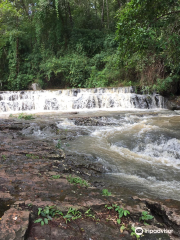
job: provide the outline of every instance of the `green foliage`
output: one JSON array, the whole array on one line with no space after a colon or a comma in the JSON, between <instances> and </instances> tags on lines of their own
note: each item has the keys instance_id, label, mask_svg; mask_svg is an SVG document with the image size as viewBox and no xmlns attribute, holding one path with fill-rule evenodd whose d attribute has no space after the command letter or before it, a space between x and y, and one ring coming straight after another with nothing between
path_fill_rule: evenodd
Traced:
<instances>
[{"instance_id":1,"label":"green foliage","mask_svg":"<svg viewBox=\"0 0 180 240\"><path fill-rule=\"evenodd\" d=\"M120 232L123 232L126 228L123 223L122 226L120 228Z\"/></svg>"},{"instance_id":2,"label":"green foliage","mask_svg":"<svg viewBox=\"0 0 180 240\"><path fill-rule=\"evenodd\" d=\"M6 160L6 155L2 155L1 154L2 160Z\"/></svg>"},{"instance_id":3,"label":"green foliage","mask_svg":"<svg viewBox=\"0 0 180 240\"><path fill-rule=\"evenodd\" d=\"M177 83L178 83L180 79L179 75L175 74L176 75L169 74L171 75L165 78L166 79L161 79L157 78L156 85L155 83L152 87L152 89L160 93L163 93L169 91L170 89L172 93L174 92L172 88L174 84L176 89L177 87Z\"/></svg>"},{"instance_id":4,"label":"green foliage","mask_svg":"<svg viewBox=\"0 0 180 240\"><path fill-rule=\"evenodd\" d=\"M87 217L91 217L91 218L95 219L95 217L91 212L91 208L89 209L85 212L85 216Z\"/></svg>"},{"instance_id":5,"label":"green foliage","mask_svg":"<svg viewBox=\"0 0 180 240\"><path fill-rule=\"evenodd\" d=\"M114 36L115 22L114 16L119 6L115 0L108 0L108 6L104 6L101 0L89 3L87 0L81 1L53 0L52 2L37 0L35 5L33 1L27 2L21 2L17 1L13 4L8 0L1 2L0 4L0 38L0 78L2 82L2 86L3 90L16 90L27 89L30 82L37 82L43 87L85 87L89 85L93 85L96 83L90 83L94 75L91 61L95 55L99 54L103 51L109 49L115 49L116 47L113 41ZM108 84L108 77L104 77L105 73L98 73L97 86ZM96 65L97 71L103 71Z\"/></svg>"},{"instance_id":6,"label":"green foliage","mask_svg":"<svg viewBox=\"0 0 180 240\"><path fill-rule=\"evenodd\" d=\"M39 156L32 154L26 154L26 157L33 159L39 159Z\"/></svg>"},{"instance_id":7,"label":"green foliage","mask_svg":"<svg viewBox=\"0 0 180 240\"><path fill-rule=\"evenodd\" d=\"M61 149L62 148L61 144L61 140L59 139L57 144L56 147L57 149Z\"/></svg>"},{"instance_id":8,"label":"green foliage","mask_svg":"<svg viewBox=\"0 0 180 240\"><path fill-rule=\"evenodd\" d=\"M52 179L59 179L60 177L60 175L54 175L53 174Z\"/></svg>"},{"instance_id":9,"label":"green foliage","mask_svg":"<svg viewBox=\"0 0 180 240\"><path fill-rule=\"evenodd\" d=\"M75 220L79 218L81 218L82 214L82 213L74 208L72 208L70 207L67 213L63 218L64 218L67 224L68 220L70 223L71 220Z\"/></svg>"},{"instance_id":10,"label":"green foliage","mask_svg":"<svg viewBox=\"0 0 180 240\"><path fill-rule=\"evenodd\" d=\"M22 114L19 114L18 119L21 119L30 120L34 119L34 116L32 114L28 115L23 114L25 113L20 113Z\"/></svg>"},{"instance_id":11,"label":"green foliage","mask_svg":"<svg viewBox=\"0 0 180 240\"><path fill-rule=\"evenodd\" d=\"M72 184L80 184L78 185L88 187L89 185L89 183L88 182L84 180L79 177L72 177L71 175L67 177L68 182L70 182Z\"/></svg>"},{"instance_id":12,"label":"green foliage","mask_svg":"<svg viewBox=\"0 0 180 240\"><path fill-rule=\"evenodd\" d=\"M131 236L135 236L137 240L138 239L140 238L140 235L137 235L135 231L135 227L131 226L131 229L132 233L131 231Z\"/></svg>"},{"instance_id":13,"label":"green foliage","mask_svg":"<svg viewBox=\"0 0 180 240\"><path fill-rule=\"evenodd\" d=\"M144 223L145 224L147 223L144 221L150 220L154 218L152 215L148 214L148 212L147 211L143 211L142 214L142 215L139 220L140 221L142 221L143 219Z\"/></svg>"},{"instance_id":14,"label":"green foliage","mask_svg":"<svg viewBox=\"0 0 180 240\"><path fill-rule=\"evenodd\" d=\"M43 88L92 87L100 87L132 85L137 84L150 87L161 93L170 92L176 93L180 83L180 37L179 33L180 23L180 2L177 0L129 0L87 1L89 0L81 1L55 0L51 1L37 0L36 4L32 1L15 1L5 0L0 2L0 81L2 84L1 90L21 90L28 89L29 83L36 82Z\"/></svg>"},{"instance_id":15,"label":"green foliage","mask_svg":"<svg viewBox=\"0 0 180 240\"><path fill-rule=\"evenodd\" d=\"M111 196L111 193L107 190L109 189L103 189L102 192L103 195L106 196Z\"/></svg>"},{"instance_id":16,"label":"green foliage","mask_svg":"<svg viewBox=\"0 0 180 240\"><path fill-rule=\"evenodd\" d=\"M105 205L105 207L109 210L114 209L118 214L117 223L120 224L121 223L121 219L124 215L125 217L131 213L129 211L122 208L116 204L112 204L112 206Z\"/></svg>"},{"instance_id":17,"label":"green foliage","mask_svg":"<svg viewBox=\"0 0 180 240\"><path fill-rule=\"evenodd\" d=\"M54 206L47 206L43 208L38 208L38 215L39 215L43 218L40 218L34 221L34 223L41 223L41 226L45 225L43 224L48 224L48 221L52 220L54 217L59 216L63 216L63 213L60 211Z\"/></svg>"},{"instance_id":18,"label":"green foliage","mask_svg":"<svg viewBox=\"0 0 180 240\"><path fill-rule=\"evenodd\" d=\"M176 0L169 1L167 0L131 0L117 13L117 36L116 38L119 43L119 63L127 69L134 69L136 74L140 76L141 84L151 86L154 84L158 91L162 92L170 86L174 84L173 76L179 75L180 65L179 66L180 58L180 38L178 30L180 26L179 21L180 17L179 16L180 2Z\"/></svg>"}]
</instances>

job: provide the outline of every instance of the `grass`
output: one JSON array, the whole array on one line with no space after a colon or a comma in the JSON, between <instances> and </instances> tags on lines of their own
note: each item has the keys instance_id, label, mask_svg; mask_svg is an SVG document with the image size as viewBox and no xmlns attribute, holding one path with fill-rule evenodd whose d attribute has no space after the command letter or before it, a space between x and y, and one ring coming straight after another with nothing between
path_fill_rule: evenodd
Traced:
<instances>
[{"instance_id":1,"label":"grass","mask_svg":"<svg viewBox=\"0 0 180 240\"><path fill-rule=\"evenodd\" d=\"M70 182L72 184L80 184L78 185L88 187L89 185L89 183L88 182L84 180L79 177L72 177L71 175L67 177L68 182Z\"/></svg>"},{"instance_id":2,"label":"grass","mask_svg":"<svg viewBox=\"0 0 180 240\"><path fill-rule=\"evenodd\" d=\"M9 117L18 117L16 118L21 119L30 120L35 119L34 115L30 114L29 115L27 114L21 113L17 116L12 115L14 114L10 114Z\"/></svg>"},{"instance_id":3,"label":"grass","mask_svg":"<svg viewBox=\"0 0 180 240\"><path fill-rule=\"evenodd\" d=\"M39 159L39 156L32 154L26 154L26 157L33 159Z\"/></svg>"}]
</instances>

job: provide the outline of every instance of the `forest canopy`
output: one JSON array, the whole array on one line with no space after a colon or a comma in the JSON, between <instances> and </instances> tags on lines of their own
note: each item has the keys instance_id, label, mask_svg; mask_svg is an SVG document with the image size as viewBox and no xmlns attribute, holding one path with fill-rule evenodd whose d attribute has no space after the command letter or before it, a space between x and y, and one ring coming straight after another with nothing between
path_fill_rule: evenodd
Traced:
<instances>
[{"instance_id":1,"label":"forest canopy","mask_svg":"<svg viewBox=\"0 0 180 240\"><path fill-rule=\"evenodd\" d=\"M170 92L174 94L178 93L180 82L180 0L133 0L129 1L123 0L23 0L2 0L0 3L0 84L1 90L18 90L27 89L29 84L33 82L38 82L42 88L94 87L120 86L129 85L136 85L151 90L155 90L163 93Z\"/></svg>"}]
</instances>

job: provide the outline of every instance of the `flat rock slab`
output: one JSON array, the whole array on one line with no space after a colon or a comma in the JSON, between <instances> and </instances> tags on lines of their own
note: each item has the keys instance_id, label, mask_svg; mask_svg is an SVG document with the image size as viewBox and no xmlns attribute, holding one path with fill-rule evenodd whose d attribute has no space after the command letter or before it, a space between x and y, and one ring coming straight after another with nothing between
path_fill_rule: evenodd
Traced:
<instances>
[{"instance_id":1,"label":"flat rock slab","mask_svg":"<svg viewBox=\"0 0 180 240\"><path fill-rule=\"evenodd\" d=\"M8 120L0 124L0 211L0 236L0 240L68 240L120 240L134 239L130 236L131 231L128 225L143 226L139 221L143 211L152 211L158 217L162 217L164 225L158 224L158 220L154 219L148 222L151 229L167 228L173 230L176 238L171 235L171 240L178 240L180 235L179 229L180 223L180 212L174 210L177 206L180 210L180 205L175 204L171 209L167 209L162 203L157 204L153 201L136 198L124 202L120 195L102 196L102 188L106 188L111 189L107 183L100 182L102 174L105 172L103 165L94 162L92 158L84 155L74 154L68 152L64 153L62 149L57 149L52 142L28 136L28 132L24 135L21 130L25 128L30 131L32 126L37 126L24 121L18 123ZM38 217L38 207L42 208L46 206L56 206L65 215L70 208L74 208L82 212L82 217L73 221L66 223L63 217L56 218L43 226L39 223L33 223ZM130 217L122 219L122 223L128 228L123 232L120 231L120 225L117 224L117 213L114 211L109 211L104 205L112 206L110 205L115 204L130 211ZM79 132L57 131L55 124L48 123L55 135L53 140L61 139L62 143L68 143L73 137L78 135ZM92 186L87 187L69 183L67 179L70 177L80 177L89 182ZM164 240L169 239L168 234L156 234L157 236L147 233L142 239L149 240ZM90 208L95 218L85 216L84 212L89 210ZM45 129L48 125L44 123L40 127Z\"/></svg>"},{"instance_id":2,"label":"flat rock slab","mask_svg":"<svg viewBox=\"0 0 180 240\"><path fill-rule=\"evenodd\" d=\"M14 208L12 208L5 212L0 222L0 240L24 240L26 232L28 228L29 224L29 220L30 212L28 211L19 211Z\"/></svg>"}]
</instances>

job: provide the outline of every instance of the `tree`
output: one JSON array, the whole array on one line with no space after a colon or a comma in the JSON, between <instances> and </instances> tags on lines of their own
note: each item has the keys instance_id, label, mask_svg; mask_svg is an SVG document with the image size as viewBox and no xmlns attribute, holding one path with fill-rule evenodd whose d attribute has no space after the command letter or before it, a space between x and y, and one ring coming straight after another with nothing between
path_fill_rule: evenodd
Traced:
<instances>
[{"instance_id":1,"label":"tree","mask_svg":"<svg viewBox=\"0 0 180 240\"><path fill-rule=\"evenodd\" d=\"M144 77L144 84L153 84L154 80L158 78L166 79L168 75L177 80L177 75L179 75L180 69L180 36L179 32L180 28L180 2L177 0L130 0L118 13L117 17L118 21L117 26L117 41L118 39L122 65L127 67L134 66L140 70ZM149 82L148 77L151 78ZM153 72L153 77L151 73L151 72Z\"/></svg>"}]
</instances>

